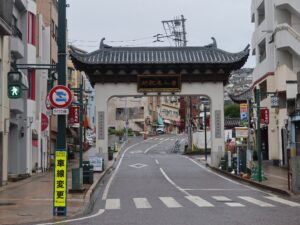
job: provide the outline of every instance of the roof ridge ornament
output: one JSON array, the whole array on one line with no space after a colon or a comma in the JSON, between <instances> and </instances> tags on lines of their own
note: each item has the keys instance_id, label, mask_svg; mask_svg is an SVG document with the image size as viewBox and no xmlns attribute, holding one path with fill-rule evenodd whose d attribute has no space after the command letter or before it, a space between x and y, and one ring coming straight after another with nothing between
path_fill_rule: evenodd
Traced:
<instances>
[{"instance_id":1,"label":"roof ridge ornament","mask_svg":"<svg viewBox=\"0 0 300 225\"><path fill-rule=\"evenodd\" d=\"M203 47L212 48L217 48L217 43L215 38L213 37L211 37L211 38L213 42L214 43L208 44L210 45L206 45Z\"/></svg>"},{"instance_id":2,"label":"roof ridge ornament","mask_svg":"<svg viewBox=\"0 0 300 225\"><path fill-rule=\"evenodd\" d=\"M113 47L105 44L104 43L105 37L103 37L100 42L100 44L99 49L102 50L106 48L111 48Z\"/></svg>"}]
</instances>

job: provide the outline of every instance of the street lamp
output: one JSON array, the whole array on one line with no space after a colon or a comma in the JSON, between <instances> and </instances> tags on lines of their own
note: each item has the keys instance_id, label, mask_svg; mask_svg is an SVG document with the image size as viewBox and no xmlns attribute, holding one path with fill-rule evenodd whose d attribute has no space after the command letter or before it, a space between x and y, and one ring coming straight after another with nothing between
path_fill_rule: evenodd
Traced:
<instances>
[{"instance_id":1,"label":"street lamp","mask_svg":"<svg viewBox=\"0 0 300 225\"><path fill-rule=\"evenodd\" d=\"M207 163L207 134L206 119L206 105L202 103L200 107L201 107L201 111L205 112L204 113L204 142L205 156L205 160Z\"/></svg>"}]
</instances>

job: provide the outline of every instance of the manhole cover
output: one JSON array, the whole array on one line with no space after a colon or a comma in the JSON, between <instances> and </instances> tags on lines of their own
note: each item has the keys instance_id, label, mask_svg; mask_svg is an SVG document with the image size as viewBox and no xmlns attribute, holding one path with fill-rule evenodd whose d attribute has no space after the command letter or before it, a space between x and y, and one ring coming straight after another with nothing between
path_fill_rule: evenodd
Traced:
<instances>
[{"instance_id":1,"label":"manhole cover","mask_svg":"<svg viewBox=\"0 0 300 225\"><path fill-rule=\"evenodd\" d=\"M0 202L0 206L7 206L16 205L16 203L12 202Z\"/></svg>"}]
</instances>

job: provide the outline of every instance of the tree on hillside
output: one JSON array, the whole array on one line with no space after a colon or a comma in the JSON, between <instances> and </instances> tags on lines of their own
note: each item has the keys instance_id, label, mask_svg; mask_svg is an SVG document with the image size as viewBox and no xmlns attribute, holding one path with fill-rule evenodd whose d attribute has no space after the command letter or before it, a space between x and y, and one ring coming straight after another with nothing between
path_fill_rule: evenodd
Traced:
<instances>
[{"instance_id":1,"label":"tree on hillside","mask_svg":"<svg viewBox=\"0 0 300 225\"><path fill-rule=\"evenodd\" d=\"M239 118L240 116L240 108L239 104L229 104L224 106L224 117L227 118Z\"/></svg>"}]
</instances>

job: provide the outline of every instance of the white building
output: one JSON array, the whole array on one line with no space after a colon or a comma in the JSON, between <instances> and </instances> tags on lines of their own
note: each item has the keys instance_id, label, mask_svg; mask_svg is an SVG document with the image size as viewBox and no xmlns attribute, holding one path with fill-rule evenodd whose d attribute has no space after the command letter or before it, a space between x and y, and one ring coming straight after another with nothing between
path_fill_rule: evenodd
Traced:
<instances>
[{"instance_id":1,"label":"white building","mask_svg":"<svg viewBox=\"0 0 300 225\"><path fill-rule=\"evenodd\" d=\"M261 106L269 108L270 112L270 123L267 125L262 125L262 150L264 159L275 160L279 160L282 165L287 165L287 132L288 118L287 105L289 105L290 99L296 97L296 90L288 86L297 80L297 73L300 69L300 0L252 0L251 13L252 22L255 23L255 29L252 38L252 45L253 49L252 53L256 56L256 67L253 72L253 86L261 90ZM279 107L275 108L271 108L271 97L272 93L279 97Z\"/></svg>"}]
</instances>

